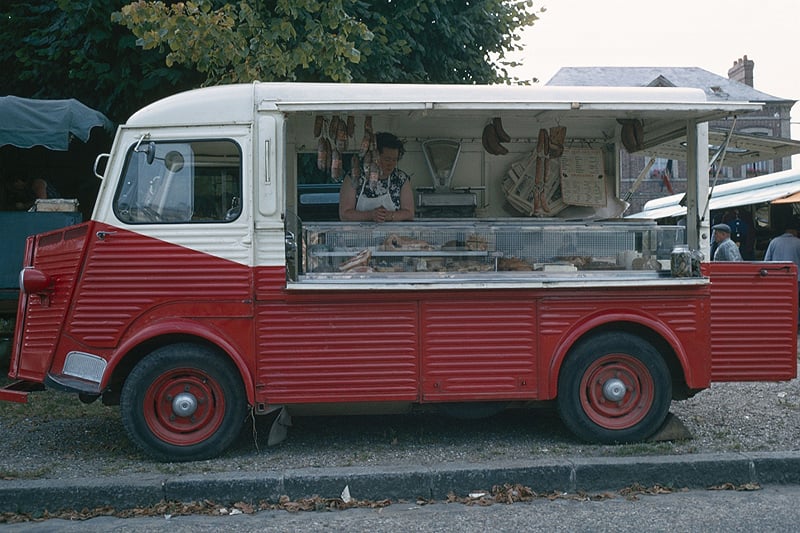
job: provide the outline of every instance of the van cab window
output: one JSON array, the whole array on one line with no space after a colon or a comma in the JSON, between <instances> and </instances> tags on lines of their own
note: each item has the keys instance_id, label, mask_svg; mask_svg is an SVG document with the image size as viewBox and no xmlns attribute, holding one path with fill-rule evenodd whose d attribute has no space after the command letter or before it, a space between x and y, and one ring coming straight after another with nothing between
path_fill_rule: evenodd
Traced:
<instances>
[{"instance_id":1,"label":"van cab window","mask_svg":"<svg viewBox=\"0 0 800 533\"><path fill-rule=\"evenodd\" d=\"M131 146L127 155L125 169L114 199L114 212L121 222L132 224L231 222L240 216L242 204L242 158L239 146L231 140L203 140L199 141L141 141Z\"/></svg>"}]
</instances>

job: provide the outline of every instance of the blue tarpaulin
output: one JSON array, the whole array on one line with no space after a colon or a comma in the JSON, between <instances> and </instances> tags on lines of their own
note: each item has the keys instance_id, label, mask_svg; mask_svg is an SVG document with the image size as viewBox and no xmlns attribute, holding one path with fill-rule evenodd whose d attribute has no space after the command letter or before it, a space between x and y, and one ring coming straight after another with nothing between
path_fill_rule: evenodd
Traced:
<instances>
[{"instance_id":1,"label":"blue tarpaulin","mask_svg":"<svg viewBox=\"0 0 800 533\"><path fill-rule=\"evenodd\" d=\"M0 146L11 145L21 148L30 148L36 146L42 146L51 150L68 151L71 135L84 142L88 141L92 128L101 127L112 133L114 125L104 114L86 106L76 99L46 100L30 99L13 96L0 97Z\"/></svg>"}]
</instances>

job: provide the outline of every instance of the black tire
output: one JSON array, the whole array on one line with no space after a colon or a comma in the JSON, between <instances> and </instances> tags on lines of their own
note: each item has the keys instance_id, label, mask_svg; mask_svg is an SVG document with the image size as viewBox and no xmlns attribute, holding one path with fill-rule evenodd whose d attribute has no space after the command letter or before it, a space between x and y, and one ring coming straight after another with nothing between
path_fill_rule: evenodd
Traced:
<instances>
[{"instance_id":1,"label":"black tire","mask_svg":"<svg viewBox=\"0 0 800 533\"><path fill-rule=\"evenodd\" d=\"M131 440L146 454L159 461L187 461L202 460L218 456L238 437L247 415L247 403L238 370L230 360L212 348L196 344L181 343L165 346L155 350L134 367L123 386L120 403L123 424Z\"/></svg>"},{"instance_id":2,"label":"black tire","mask_svg":"<svg viewBox=\"0 0 800 533\"><path fill-rule=\"evenodd\" d=\"M671 403L672 387L671 375L661 354L648 342L636 335L619 332L607 332L584 340L574 347L566 359L559 373L557 403L562 421L576 436L587 441L607 444L643 441L655 433L665 421Z\"/></svg>"}]
</instances>

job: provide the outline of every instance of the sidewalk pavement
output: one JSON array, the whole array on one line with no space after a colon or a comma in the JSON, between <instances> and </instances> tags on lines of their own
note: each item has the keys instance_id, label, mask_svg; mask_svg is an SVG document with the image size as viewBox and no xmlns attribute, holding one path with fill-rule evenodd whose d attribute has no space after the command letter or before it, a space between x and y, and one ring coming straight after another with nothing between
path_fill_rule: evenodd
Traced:
<instances>
[{"instance_id":1,"label":"sidewalk pavement","mask_svg":"<svg viewBox=\"0 0 800 533\"><path fill-rule=\"evenodd\" d=\"M414 501L418 498L445 500L450 492L460 497L476 491L491 491L493 485L520 484L540 493L564 492L569 493L615 491L637 483L648 488L657 485L672 488L703 488L730 483L735 486L750 484L800 484L800 451L785 452L737 453L662 456L596 457L470 464L445 464L434 467L390 467L307 468L281 471L216 473L205 475L139 475L86 479L52 479L0 481L0 512L21 512L30 513L110 506L119 510L153 505L163 500L186 502L208 500L220 504L267 501L276 502L283 494L294 500L315 496L326 498L340 497L346 486L353 499L368 500Z\"/></svg>"}]
</instances>

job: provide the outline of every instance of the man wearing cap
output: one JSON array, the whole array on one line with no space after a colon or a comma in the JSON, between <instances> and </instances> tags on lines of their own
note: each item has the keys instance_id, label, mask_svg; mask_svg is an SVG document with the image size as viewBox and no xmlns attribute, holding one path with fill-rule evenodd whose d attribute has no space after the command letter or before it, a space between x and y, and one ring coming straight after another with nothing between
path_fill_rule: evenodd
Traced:
<instances>
[{"instance_id":1,"label":"man wearing cap","mask_svg":"<svg viewBox=\"0 0 800 533\"><path fill-rule=\"evenodd\" d=\"M727 224L718 224L712 227L714 234L714 239L717 244L713 257L713 261L742 261L742 257L736 244L730 239L731 229Z\"/></svg>"}]
</instances>

